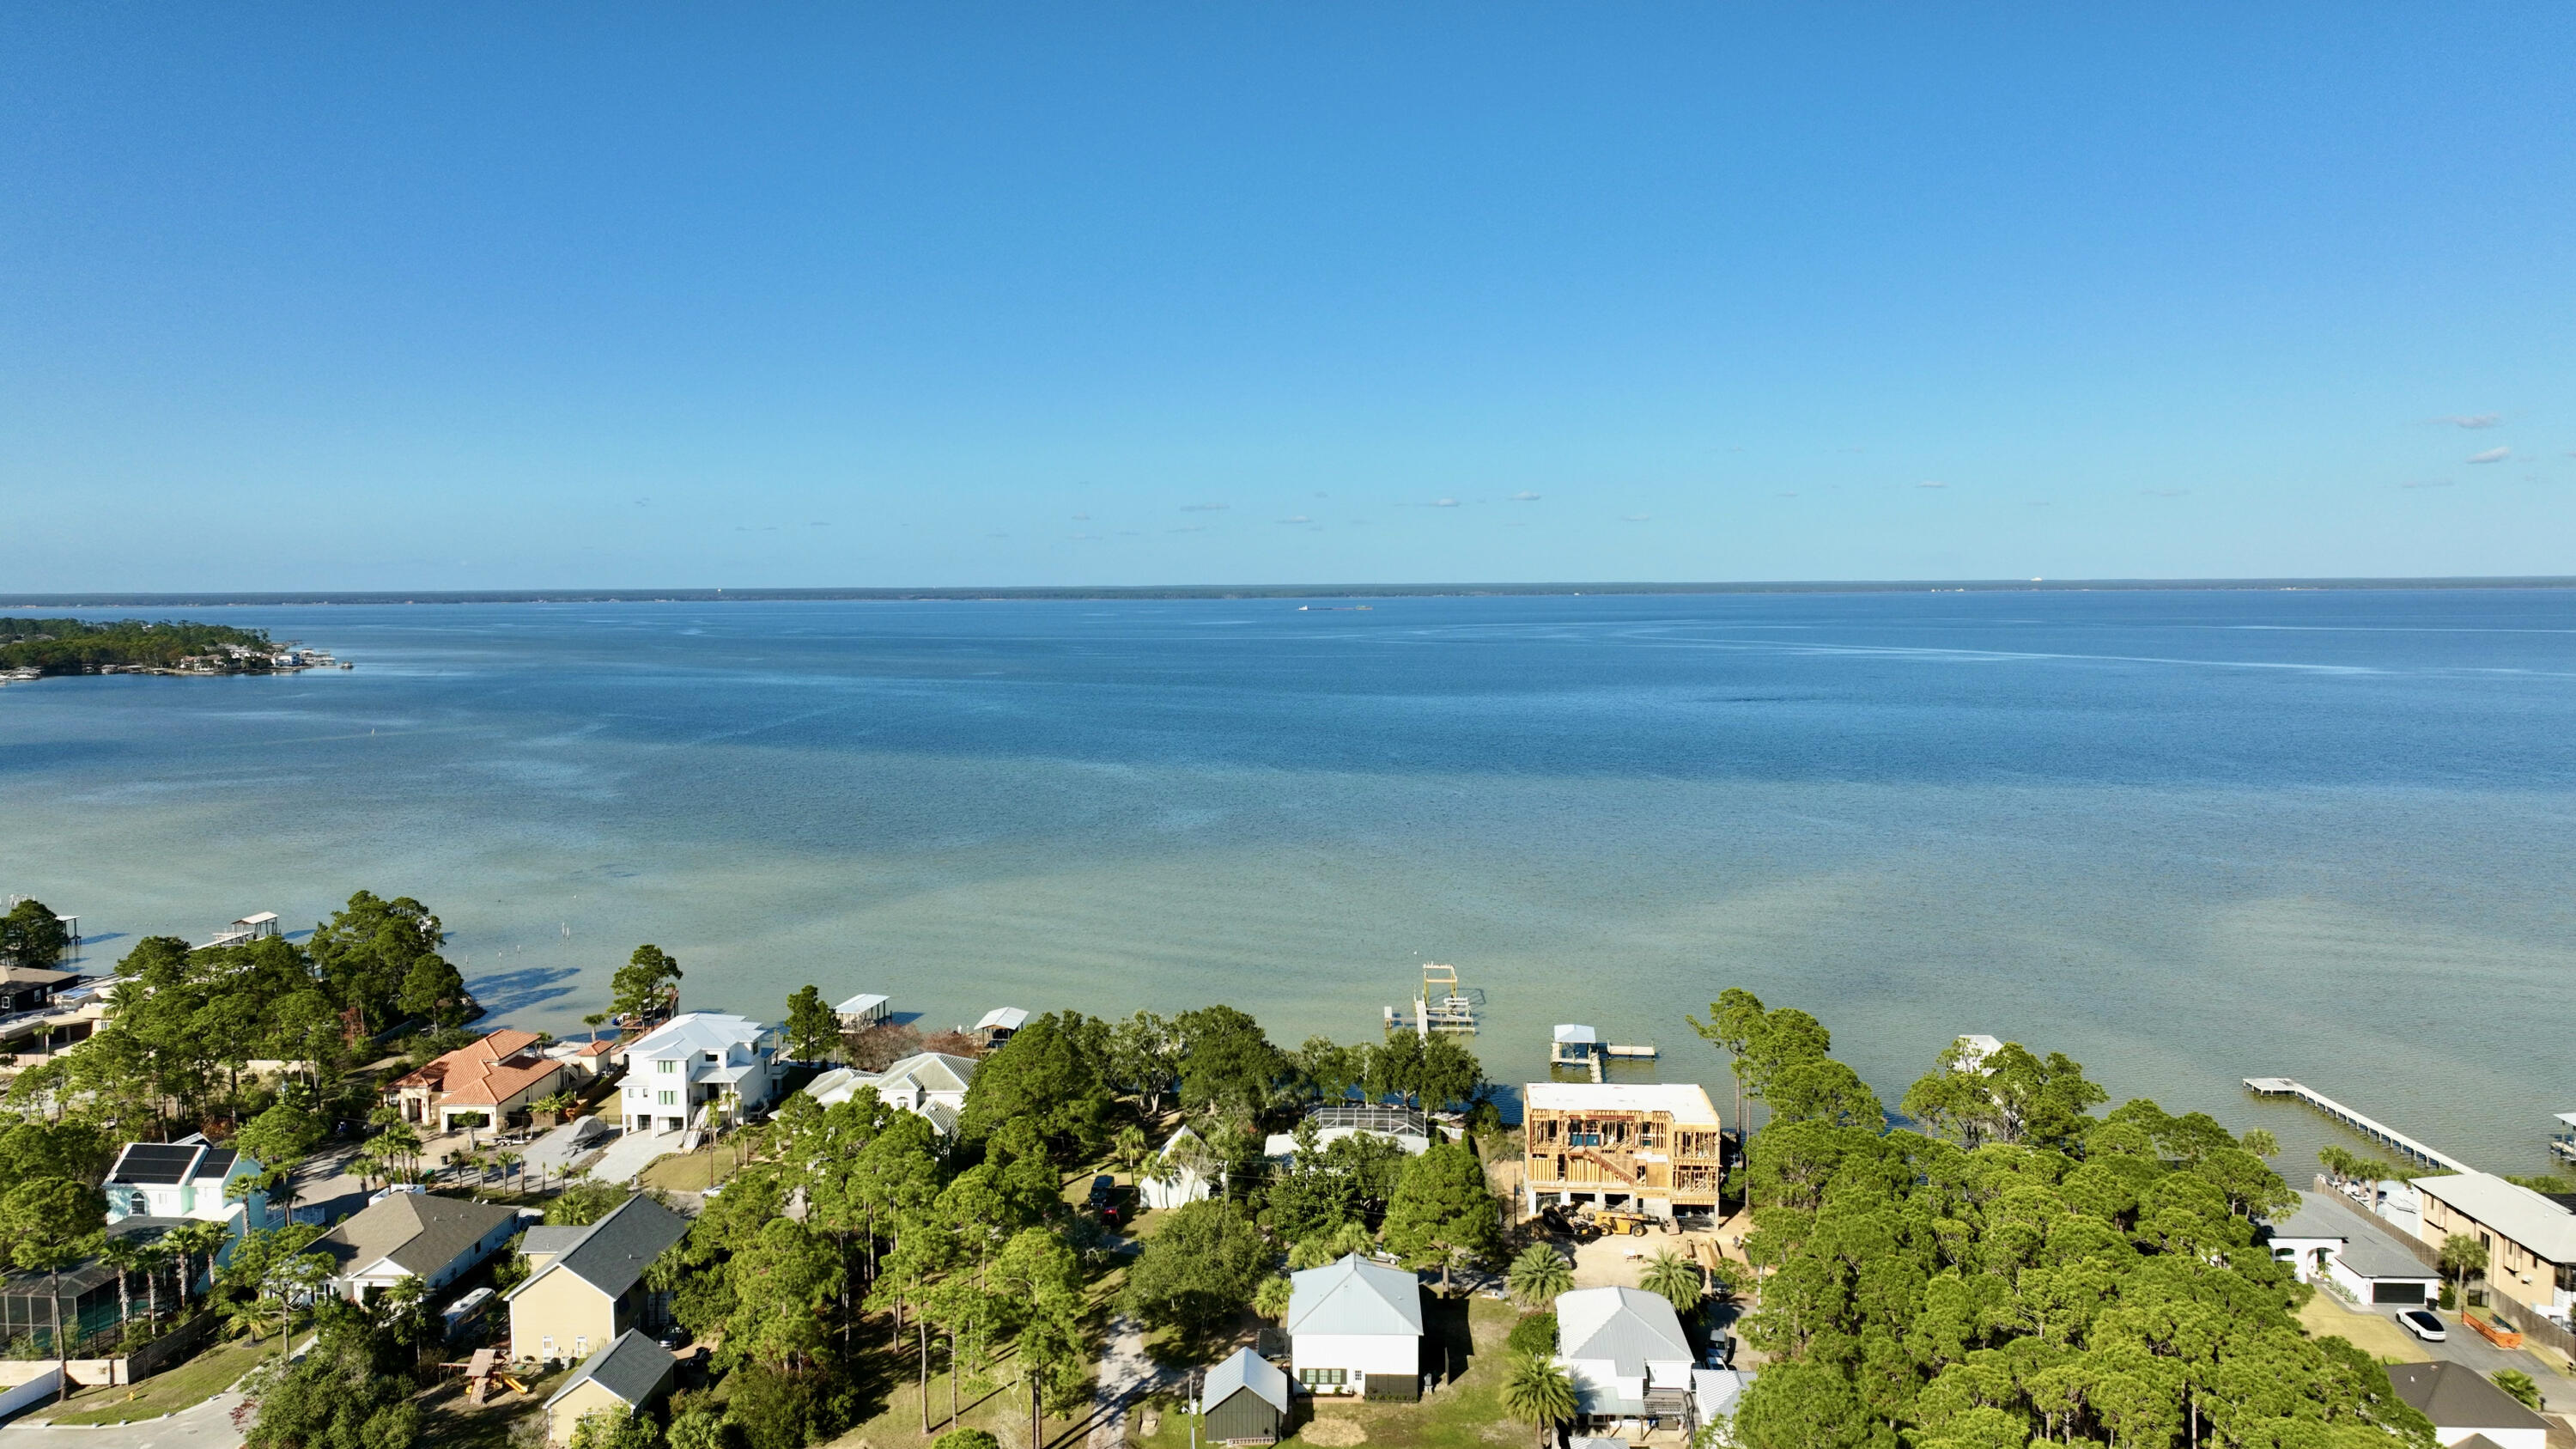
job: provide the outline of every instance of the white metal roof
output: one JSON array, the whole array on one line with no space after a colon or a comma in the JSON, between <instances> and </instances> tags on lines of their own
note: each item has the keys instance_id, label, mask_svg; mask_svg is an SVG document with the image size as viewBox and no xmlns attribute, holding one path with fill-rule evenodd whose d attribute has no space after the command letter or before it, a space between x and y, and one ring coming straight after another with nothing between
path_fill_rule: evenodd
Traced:
<instances>
[{"instance_id":1,"label":"white metal roof","mask_svg":"<svg viewBox=\"0 0 2576 1449\"><path fill-rule=\"evenodd\" d=\"M1653 1362L1690 1364L1694 1359L1675 1310L1668 1299L1641 1289L1615 1286L1573 1290L1555 1299L1560 1356L1572 1360L1612 1361L1616 1373L1625 1377L1643 1376Z\"/></svg>"},{"instance_id":2,"label":"white metal roof","mask_svg":"<svg viewBox=\"0 0 2576 1449\"><path fill-rule=\"evenodd\" d=\"M1594 1028L1587 1024L1557 1024L1553 1029L1553 1038L1556 1042L1574 1044L1593 1044L1598 1042L1598 1035Z\"/></svg>"},{"instance_id":3,"label":"white metal roof","mask_svg":"<svg viewBox=\"0 0 2576 1449\"><path fill-rule=\"evenodd\" d=\"M2570 1127L2576 1127L2576 1112L2563 1112L2554 1114L2555 1120Z\"/></svg>"},{"instance_id":4,"label":"white metal roof","mask_svg":"<svg viewBox=\"0 0 2576 1449\"><path fill-rule=\"evenodd\" d=\"M1371 1262L1355 1253L1326 1266L1291 1274L1292 1300L1285 1326L1291 1334L1366 1336L1375 1335L1421 1335L1423 1327L1419 1280L1409 1271Z\"/></svg>"},{"instance_id":5,"label":"white metal roof","mask_svg":"<svg viewBox=\"0 0 2576 1449\"><path fill-rule=\"evenodd\" d=\"M254 926L279 921L279 916L274 912L261 912L243 917L232 924L239 926Z\"/></svg>"},{"instance_id":6,"label":"white metal roof","mask_svg":"<svg viewBox=\"0 0 2576 1449\"><path fill-rule=\"evenodd\" d=\"M2467 1173L2416 1178L2413 1184L2419 1192L2439 1200L2554 1264L2576 1264L2576 1214L2531 1190L2486 1173Z\"/></svg>"},{"instance_id":7,"label":"white metal roof","mask_svg":"<svg viewBox=\"0 0 2576 1449\"><path fill-rule=\"evenodd\" d=\"M686 1014L669 1021L626 1047L625 1054L652 1059L695 1051L722 1051L730 1047L755 1045L769 1028L742 1016L721 1013L699 1012Z\"/></svg>"},{"instance_id":8,"label":"white metal roof","mask_svg":"<svg viewBox=\"0 0 2576 1449\"><path fill-rule=\"evenodd\" d=\"M1721 1121L1705 1090L1697 1084L1561 1083L1528 1083L1524 1089L1524 1101L1527 1107L1556 1111L1594 1111L1665 1112L1677 1123L1716 1127Z\"/></svg>"},{"instance_id":9,"label":"white metal roof","mask_svg":"<svg viewBox=\"0 0 2576 1449\"><path fill-rule=\"evenodd\" d=\"M976 1030L996 1028L1015 1031L1024 1025L1029 1018L1029 1012L1024 1009L1013 1007L1000 1007L987 1012L976 1024Z\"/></svg>"},{"instance_id":10,"label":"white metal roof","mask_svg":"<svg viewBox=\"0 0 2576 1449\"><path fill-rule=\"evenodd\" d=\"M1202 1402L1211 1408L1222 1403L1233 1394L1247 1389L1283 1414L1290 1411L1290 1391L1285 1372L1247 1347L1240 1349L1207 1372L1202 1391Z\"/></svg>"},{"instance_id":11,"label":"white metal roof","mask_svg":"<svg viewBox=\"0 0 2576 1449\"><path fill-rule=\"evenodd\" d=\"M889 1003L890 998L884 994L861 993L839 1003L835 1009L838 1014L864 1014Z\"/></svg>"}]
</instances>

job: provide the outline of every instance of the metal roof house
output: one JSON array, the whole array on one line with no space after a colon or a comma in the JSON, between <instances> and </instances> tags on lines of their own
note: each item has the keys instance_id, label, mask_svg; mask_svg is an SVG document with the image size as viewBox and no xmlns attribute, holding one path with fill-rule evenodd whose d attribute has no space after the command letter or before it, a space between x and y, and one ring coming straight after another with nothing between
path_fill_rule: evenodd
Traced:
<instances>
[{"instance_id":1,"label":"metal roof house","mask_svg":"<svg viewBox=\"0 0 2576 1449\"><path fill-rule=\"evenodd\" d=\"M1558 1359L1572 1380L1579 1414L1589 1420L1647 1418L1677 1422L1687 1431L1691 1424L1694 1356L1673 1305L1661 1296L1636 1288L1602 1287L1570 1291L1554 1300L1558 1324Z\"/></svg>"},{"instance_id":2,"label":"metal roof house","mask_svg":"<svg viewBox=\"0 0 2576 1449\"><path fill-rule=\"evenodd\" d=\"M1292 1340L1292 1359L1298 1383L1313 1394L1365 1394L1372 1398L1414 1399L1419 1396L1424 1317L1419 1280L1413 1273L1351 1254L1330 1265L1291 1274L1292 1296L1285 1327Z\"/></svg>"},{"instance_id":3,"label":"metal roof house","mask_svg":"<svg viewBox=\"0 0 2576 1449\"><path fill-rule=\"evenodd\" d=\"M1153 1157L1148 1171L1138 1174L1138 1193L1148 1208L1171 1209L1210 1197L1216 1184L1216 1171L1212 1164L1213 1155L1197 1132L1185 1125L1177 1129Z\"/></svg>"},{"instance_id":4,"label":"metal roof house","mask_svg":"<svg viewBox=\"0 0 2576 1449\"><path fill-rule=\"evenodd\" d=\"M670 1392L676 1378L674 1357L641 1331L629 1330L587 1357L571 1377L545 1403L549 1443L568 1443L583 1416L597 1412L631 1415L650 1407Z\"/></svg>"},{"instance_id":5,"label":"metal roof house","mask_svg":"<svg viewBox=\"0 0 2576 1449\"><path fill-rule=\"evenodd\" d=\"M698 1011L673 1018L623 1049L628 1078L621 1090L620 1111L630 1132L677 1131L712 1116L733 1122L771 1102L783 1075L775 1029L741 1016Z\"/></svg>"},{"instance_id":6,"label":"metal roof house","mask_svg":"<svg viewBox=\"0 0 2576 1449\"><path fill-rule=\"evenodd\" d=\"M852 1098L861 1088L873 1088L887 1105L925 1117L942 1136L953 1134L979 1063L971 1058L927 1051L902 1058L879 1073L865 1073L853 1068L837 1068L818 1077L804 1089L820 1104L829 1107Z\"/></svg>"},{"instance_id":7,"label":"metal roof house","mask_svg":"<svg viewBox=\"0 0 2576 1449\"><path fill-rule=\"evenodd\" d=\"M2473 1172L2415 1178L2413 1185L2422 1201L2420 1239L2437 1248L2452 1233L2464 1234L2482 1242L2490 1253L2485 1275L2487 1288L2565 1326L2576 1303L2576 1213L2565 1203L2487 1173Z\"/></svg>"},{"instance_id":8,"label":"metal roof house","mask_svg":"<svg viewBox=\"0 0 2576 1449\"><path fill-rule=\"evenodd\" d=\"M2393 1391L2434 1423L2436 1443L2455 1447L2480 1435L2498 1449L2545 1449L2550 1425L2468 1365L2450 1360L2389 1365L2386 1370Z\"/></svg>"},{"instance_id":9,"label":"metal roof house","mask_svg":"<svg viewBox=\"0 0 2576 1449\"><path fill-rule=\"evenodd\" d=\"M314 1249L333 1258L332 1290L351 1301L361 1302L409 1277L420 1279L427 1289L436 1290L457 1279L506 1245L520 1223L514 1209L480 1202L421 1193L397 1193L375 1203L341 1223L314 1243Z\"/></svg>"},{"instance_id":10,"label":"metal roof house","mask_svg":"<svg viewBox=\"0 0 2576 1449\"><path fill-rule=\"evenodd\" d=\"M1206 1440L1233 1445L1273 1444L1284 1434L1291 1407L1291 1387L1283 1370L1244 1347L1208 1371L1202 1389L1202 1427Z\"/></svg>"}]
</instances>

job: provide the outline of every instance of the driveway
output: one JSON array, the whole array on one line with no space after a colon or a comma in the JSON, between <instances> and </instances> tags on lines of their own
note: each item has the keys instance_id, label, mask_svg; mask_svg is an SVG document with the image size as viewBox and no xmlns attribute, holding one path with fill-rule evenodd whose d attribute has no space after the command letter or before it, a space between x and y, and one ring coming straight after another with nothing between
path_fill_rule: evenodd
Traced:
<instances>
[{"instance_id":1,"label":"driveway","mask_svg":"<svg viewBox=\"0 0 2576 1449\"><path fill-rule=\"evenodd\" d=\"M2545 1409L2552 1414L2576 1414L2576 1383L2529 1350L2501 1350L2461 1323L2456 1312L2441 1312L2448 1335L2442 1342L2426 1343L2394 1323L2394 1307L2365 1308L2349 1304L2322 1289L2303 1318L2311 1328L2338 1333L2372 1354L2410 1361L2444 1360L2464 1364L2487 1378L2500 1369L2515 1369L2529 1375L2541 1389Z\"/></svg>"},{"instance_id":2,"label":"driveway","mask_svg":"<svg viewBox=\"0 0 2576 1449\"><path fill-rule=\"evenodd\" d=\"M1129 1405L1155 1390L1163 1380L1161 1371L1146 1352L1144 1331L1133 1318L1122 1313L1111 1322L1100 1365L1088 1439L1088 1449L1121 1449L1125 1442L1125 1429Z\"/></svg>"},{"instance_id":3,"label":"driveway","mask_svg":"<svg viewBox=\"0 0 2576 1449\"><path fill-rule=\"evenodd\" d=\"M167 1417L126 1425L59 1427L20 1420L0 1428L0 1449L230 1449L243 1443L245 1436L231 1425L231 1410L243 1401L239 1394L227 1392Z\"/></svg>"},{"instance_id":4,"label":"driveway","mask_svg":"<svg viewBox=\"0 0 2576 1449\"><path fill-rule=\"evenodd\" d=\"M621 1135L618 1128L601 1118L576 1118L549 1131L525 1148L523 1169L528 1175L560 1176L578 1159L612 1142Z\"/></svg>"},{"instance_id":5,"label":"driveway","mask_svg":"<svg viewBox=\"0 0 2576 1449\"><path fill-rule=\"evenodd\" d=\"M659 1158L679 1150L685 1136L679 1130L647 1134L630 1133L618 1137L589 1169L592 1180L628 1184L645 1167Z\"/></svg>"}]
</instances>

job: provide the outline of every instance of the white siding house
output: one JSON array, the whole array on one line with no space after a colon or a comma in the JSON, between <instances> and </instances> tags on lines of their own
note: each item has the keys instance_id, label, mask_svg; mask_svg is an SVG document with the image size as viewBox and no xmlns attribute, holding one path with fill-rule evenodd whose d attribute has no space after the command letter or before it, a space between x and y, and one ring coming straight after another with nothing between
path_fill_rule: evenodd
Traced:
<instances>
[{"instance_id":1,"label":"white siding house","mask_svg":"<svg viewBox=\"0 0 2576 1449\"><path fill-rule=\"evenodd\" d=\"M1571 1291L1555 1299L1559 1348L1557 1361L1566 1369L1576 1395L1578 1413L1588 1420L1670 1418L1679 1421L1689 1415L1695 1362L1673 1304L1660 1296L1633 1287L1602 1287Z\"/></svg>"},{"instance_id":2,"label":"white siding house","mask_svg":"<svg viewBox=\"0 0 2576 1449\"><path fill-rule=\"evenodd\" d=\"M718 1013L690 1013L672 1020L625 1047L622 1054L627 1069L618 1109L628 1131L638 1133L676 1131L714 1119L739 1122L745 1114L770 1104L781 1078L775 1031L743 1017Z\"/></svg>"},{"instance_id":3,"label":"white siding house","mask_svg":"<svg viewBox=\"0 0 2576 1449\"><path fill-rule=\"evenodd\" d=\"M978 1064L975 1059L940 1053L920 1053L895 1061L882 1073L866 1073L853 1068L837 1068L818 1077L804 1089L819 1103L829 1108L851 1098L862 1088L872 1088L887 1105L925 1117L943 1137L954 1133Z\"/></svg>"},{"instance_id":4,"label":"white siding house","mask_svg":"<svg viewBox=\"0 0 2576 1449\"><path fill-rule=\"evenodd\" d=\"M1191 1127L1180 1127L1155 1155L1147 1170L1138 1176L1138 1193L1147 1207L1159 1210L1176 1208L1212 1196L1217 1170L1212 1164L1213 1155Z\"/></svg>"},{"instance_id":5,"label":"white siding house","mask_svg":"<svg viewBox=\"0 0 2576 1449\"><path fill-rule=\"evenodd\" d=\"M1330 1265L1293 1274L1291 1304L1285 1325L1292 1341L1292 1360L1298 1384L1314 1394L1360 1394L1376 1385L1376 1396L1410 1398L1419 1393L1423 1315L1419 1280L1409 1271L1374 1263L1354 1253Z\"/></svg>"}]
</instances>

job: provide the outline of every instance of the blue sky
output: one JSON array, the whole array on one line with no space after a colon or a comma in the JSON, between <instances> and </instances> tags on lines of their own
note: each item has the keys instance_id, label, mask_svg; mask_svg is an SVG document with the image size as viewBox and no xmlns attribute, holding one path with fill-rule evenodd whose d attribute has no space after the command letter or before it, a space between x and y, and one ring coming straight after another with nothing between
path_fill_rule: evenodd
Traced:
<instances>
[{"instance_id":1,"label":"blue sky","mask_svg":"<svg viewBox=\"0 0 2576 1449\"><path fill-rule=\"evenodd\" d=\"M0 590L2576 573L2576 109L2565 90L2576 12L2563 4L2327 7L1467 6L164 7L22 4L0 16Z\"/></svg>"}]
</instances>

